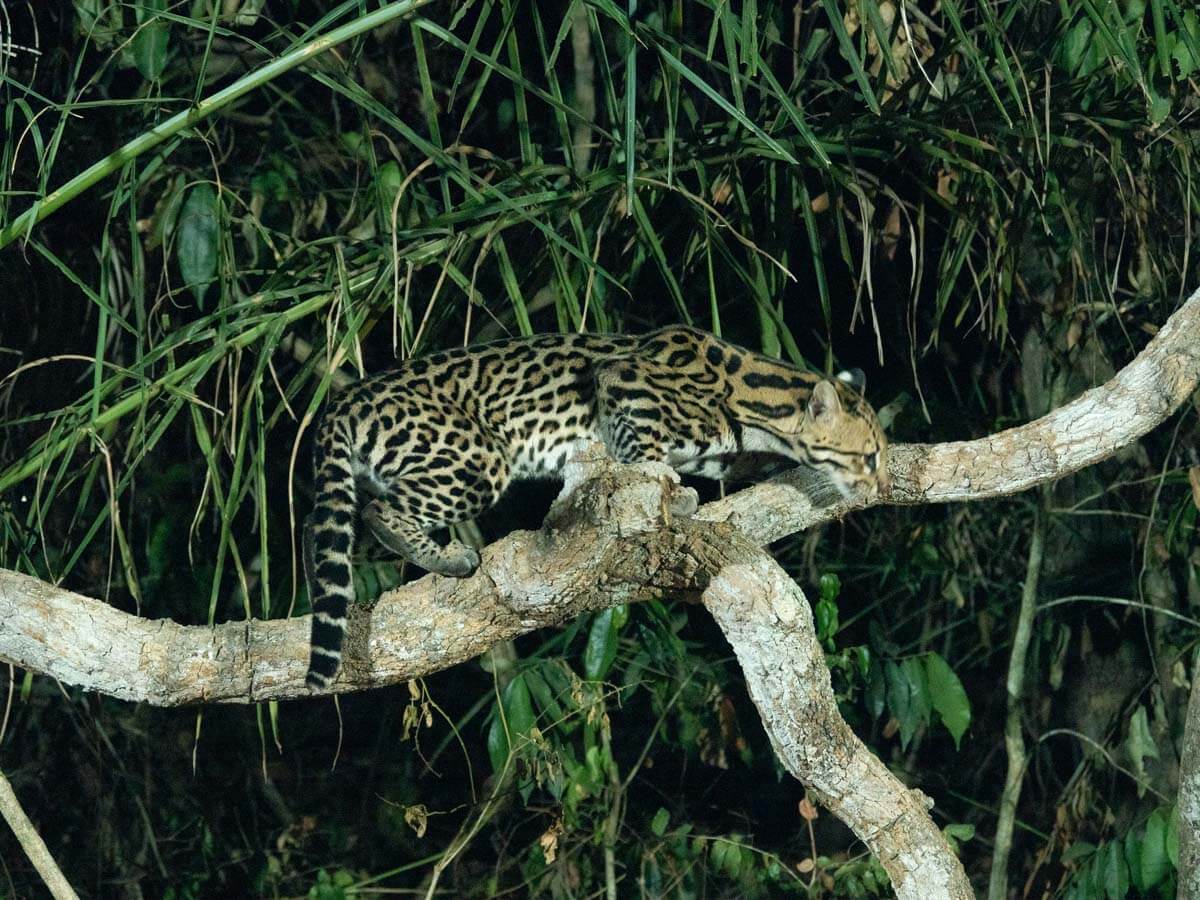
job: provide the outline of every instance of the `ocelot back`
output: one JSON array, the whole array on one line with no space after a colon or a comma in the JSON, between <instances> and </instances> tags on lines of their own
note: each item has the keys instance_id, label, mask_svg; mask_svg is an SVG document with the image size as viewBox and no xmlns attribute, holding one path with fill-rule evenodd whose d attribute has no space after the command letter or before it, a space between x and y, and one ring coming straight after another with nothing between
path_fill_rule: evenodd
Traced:
<instances>
[{"instance_id":1,"label":"ocelot back","mask_svg":"<svg viewBox=\"0 0 1200 900\"><path fill-rule=\"evenodd\" d=\"M784 458L822 471L845 496L886 488L886 440L874 411L862 396L861 372L828 379L730 344L695 328L673 326L640 336L559 334L510 339L410 360L393 370L361 381L330 402L315 439L315 506L304 526L305 571L314 613L308 684L324 688L337 671L353 585L351 563L357 510L363 500L362 521L383 548L432 572L459 578L473 573L481 561L477 552L456 540L442 547L429 532L474 517L495 504L513 479L554 476L578 447L601 440L618 461L662 460L680 472L718 479L738 470L737 463L751 457Z\"/></svg>"}]
</instances>

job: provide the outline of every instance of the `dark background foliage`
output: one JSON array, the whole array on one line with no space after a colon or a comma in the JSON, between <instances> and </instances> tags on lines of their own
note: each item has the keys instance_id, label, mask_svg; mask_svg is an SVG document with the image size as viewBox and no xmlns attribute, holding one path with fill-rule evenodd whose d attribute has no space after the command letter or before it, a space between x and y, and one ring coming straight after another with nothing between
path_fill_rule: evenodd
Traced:
<instances>
[{"instance_id":1,"label":"dark background foliage","mask_svg":"<svg viewBox=\"0 0 1200 900\"><path fill-rule=\"evenodd\" d=\"M633 331L682 320L817 369L860 366L897 442L972 438L1044 413L1120 368L1197 283L1195 158L1200 21L1178 0L704 2L578 3L501 0L428 4L273 78L270 61L377 8L365 2L9 2L3 6L0 228L87 166L239 78L255 82L246 96L137 156L0 251L0 562L151 617L198 623L306 612L290 535L310 501L307 421L343 379L432 349L517 333L579 329ZM0 732L0 763L71 881L87 896L341 896L373 889L426 892L438 861L442 896L859 896L887 893L882 874L843 827L813 809L775 760L727 647L703 610L663 598L528 636L482 659L399 689L249 708L149 709L79 692L12 669ZM1020 728L1030 752L1009 871L1014 896L1167 896L1172 889L1172 801L1200 593L1200 467L1195 405L1138 445L1047 490L984 505L869 510L773 548L813 600L846 718L903 779L930 794L976 885L986 885L1004 766L1005 678L1034 521L1048 534ZM464 537L484 541L539 522L554 488L527 485ZM0 895L38 896L37 878L8 833L0 835ZM406 576L392 567L362 567L358 593L369 598Z\"/></svg>"}]
</instances>

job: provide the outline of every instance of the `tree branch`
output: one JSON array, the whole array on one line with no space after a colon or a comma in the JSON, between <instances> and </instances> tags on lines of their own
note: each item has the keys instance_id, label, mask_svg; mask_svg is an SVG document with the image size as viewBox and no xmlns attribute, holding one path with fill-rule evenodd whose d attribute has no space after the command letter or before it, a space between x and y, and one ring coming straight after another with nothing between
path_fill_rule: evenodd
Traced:
<instances>
[{"instance_id":1,"label":"tree branch","mask_svg":"<svg viewBox=\"0 0 1200 900\"><path fill-rule=\"evenodd\" d=\"M652 463L621 467L601 456L585 454L567 466L566 484L540 532L517 532L485 548L480 572L464 581L429 576L385 594L372 611L352 619L342 669L331 691L348 691L396 683L473 658L496 643L598 609L665 593L700 594L721 625L745 669L748 684L782 760L876 851L902 897L969 897L964 875L923 809L923 797L905 790L852 734L838 715L802 593L757 546L847 513L854 505L814 506L794 474L754 486L681 518L689 497L672 472ZM130 700L166 705L200 702L248 702L309 695L304 683L310 620L233 622L212 628L141 619L19 573L0 571L0 658L71 684ZM1148 346L1114 378L1037 421L971 442L893 446L889 466L893 487L887 502L912 504L977 499L1020 491L1097 462L1156 427L1186 400L1200 381L1200 290L1168 320Z\"/></svg>"},{"instance_id":2,"label":"tree branch","mask_svg":"<svg viewBox=\"0 0 1200 900\"><path fill-rule=\"evenodd\" d=\"M1200 900L1200 669L1193 664L1190 696L1185 718L1180 765L1179 786L1176 816L1178 835L1178 900Z\"/></svg>"},{"instance_id":3,"label":"tree branch","mask_svg":"<svg viewBox=\"0 0 1200 900\"><path fill-rule=\"evenodd\" d=\"M933 802L918 790L908 790L856 736L840 714L808 604L801 589L767 553L734 532L728 550L730 562L714 575L702 599L733 647L772 745L789 772L811 790L821 803L855 832L887 871L898 898L918 900L970 900L975 896L962 868L929 815Z\"/></svg>"},{"instance_id":4,"label":"tree branch","mask_svg":"<svg viewBox=\"0 0 1200 900\"><path fill-rule=\"evenodd\" d=\"M0 771L0 814L10 826L19 843L55 900L79 900L78 896L62 873L41 837L24 811L7 778Z\"/></svg>"},{"instance_id":5,"label":"tree branch","mask_svg":"<svg viewBox=\"0 0 1200 900\"><path fill-rule=\"evenodd\" d=\"M352 623L347 664L331 691L351 691L404 681L475 657L494 643L650 592L704 589L698 581L704 555L734 529L761 545L877 502L816 507L791 473L703 506L693 518L639 532L608 519L584 535L558 533L554 511L541 532L515 532L485 548L480 572L462 581L429 576L385 594L368 616ZM0 570L0 658L67 683L126 699L167 706L201 702L248 702L308 695L303 680L309 633L309 619L231 622L211 628L136 618L99 602L10 571ZM1018 492L1095 463L1163 422L1200 384L1200 294L1197 290L1168 321L1146 348L1111 380L1034 422L974 441L890 447L891 494L885 501L906 504L978 499ZM633 560L654 561L654 571L640 569Z\"/></svg>"}]
</instances>

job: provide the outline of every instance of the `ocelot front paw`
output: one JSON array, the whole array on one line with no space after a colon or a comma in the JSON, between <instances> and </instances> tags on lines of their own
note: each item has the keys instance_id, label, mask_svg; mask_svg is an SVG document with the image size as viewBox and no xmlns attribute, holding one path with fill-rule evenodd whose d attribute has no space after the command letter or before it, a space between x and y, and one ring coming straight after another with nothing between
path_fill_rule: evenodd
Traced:
<instances>
[{"instance_id":1,"label":"ocelot front paw","mask_svg":"<svg viewBox=\"0 0 1200 900\"><path fill-rule=\"evenodd\" d=\"M698 510L698 496L695 490L688 487L676 486L670 496L670 511L673 516L681 518L689 518Z\"/></svg>"},{"instance_id":2,"label":"ocelot front paw","mask_svg":"<svg viewBox=\"0 0 1200 900\"><path fill-rule=\"evenodd\" d=\"M694 489L684 486L668 476L663 476L661 482L664 512L664 518L689 518L698 510L698 494Z\"/></svg>"},{"instance_id":3,"label":"ocelot front paw","mask_svg":"<svg viewBox=\"0 0 1200 900\"><path fill-rule=\"evenodd\" d=\"M478 568L481 561L479 553L473 548L453 539L442 551L434 564L427 567L433 572L450 577L462 578L473 574Z\"/></svg>"}]
</instances>

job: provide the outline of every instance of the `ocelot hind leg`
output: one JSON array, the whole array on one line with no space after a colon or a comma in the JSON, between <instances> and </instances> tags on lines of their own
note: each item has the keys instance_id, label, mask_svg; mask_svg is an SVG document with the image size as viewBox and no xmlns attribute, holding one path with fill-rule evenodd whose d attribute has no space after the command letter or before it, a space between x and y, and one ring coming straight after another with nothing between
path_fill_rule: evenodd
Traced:
<instances>
[{"instance_id":1,"label":"ocelot hind leg","mask_svg":"<svg viewBox=\"0 0 1200 900\"><path fill-rule=\"evenodd\" d=\"M402 562L406 558L397 551L384 545L376 538L372 529L368 527L357 535L352 559L355 564L392 563Z\"/></svg>"},{"instance_id":2,"label":"ocelot hind leg","mask_svg":"<svg viewBox=\"0 0 1200 900\"><path fill-rule=\"evenodd\" d=\"M397 556L407 559L432 572L451 577L464 577L476 571L480 561L477 551L453 539L444 547L438 544L402 507L397 505L393 494L386 500L377 497L365 507L363 514L364 522L381 545Z\"/></svg>"},{"instance_id":3,"label":"ocelot hind leg","mask_svg":"<svg viewBox=\"0 0 1200 900\"><path fill-rule=\"evenodd\" d=\"M507 485L508 465L497 456L478 455L454 460L453 468L435 465L436 456L425 471L409 471L385 492L368 503L363 512L364 523L382 547L432 572L451 577L467 577L479 567L480 557L475 549L453 539L444 547L430 536L431 531L473 518L494 505ZM448 485L431 488L432 472L453 474L453 481Z\"/></svg>"}]
</instances>

